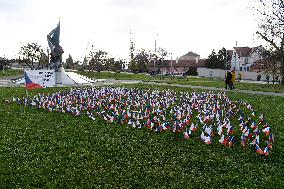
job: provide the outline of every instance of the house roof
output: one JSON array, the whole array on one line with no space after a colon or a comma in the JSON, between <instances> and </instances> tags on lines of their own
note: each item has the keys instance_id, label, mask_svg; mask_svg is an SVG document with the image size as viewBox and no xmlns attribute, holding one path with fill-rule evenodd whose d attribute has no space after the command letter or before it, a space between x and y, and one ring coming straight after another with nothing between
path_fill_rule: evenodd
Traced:
<instances>
[{"instance_id":1,"label":"house roof","mask_svg":"<svg viewBox=\"0 0 284 189\"><path fill-rule=\"evenodd\" d=\"M233 50L227 50L227 61L230 61L232 58L233 54Z\"/></svg>"},{"instance_id":2,"label":"house roof","mask_svg":"<svg viewBox=\"0 0 284 189\"><path fill-rule=\"evenodd\" d=\"M195 57L199 57L201 56L191 51L189 51L189 52L179 58L179 60L191 60L197 58Z\"/></svg>"},{"instance_id":3,"label":"house roof","mask_svg":"<svg viewBox=\"0 0 284 189\"><path fill-rule=\"evenodd\" d=\"M253 49L249 47L234 47L234 48L237 53L239 57L247 57L252 53Z\"/></svg>"},{"instance_id":4,"label":"house roof","mask_svg":"<svg viewBox=\"0 0 284 189\"><path fill-rule=\"evenodd\" d=\"M227 54L228 56L232 56L233 54L233 50L227 50Z\"/></svg>"}]
</instances>

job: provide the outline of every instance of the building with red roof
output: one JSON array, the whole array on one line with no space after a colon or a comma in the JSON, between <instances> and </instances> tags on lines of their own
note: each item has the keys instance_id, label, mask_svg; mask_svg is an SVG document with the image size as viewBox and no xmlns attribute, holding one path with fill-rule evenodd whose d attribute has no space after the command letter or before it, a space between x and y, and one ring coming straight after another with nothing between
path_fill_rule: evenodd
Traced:
<instances>
[{"instance_id":1,"label":"building with red roof","mask_svg":"<svg viewBox=\"0 0 284 189\"><path fill-rule=\"evenodd\" d=\"M257 46L259 47L252 47L254 48L246 47L233 47L233 50L231 50L227 51L229 60L231 63L231 68L232 70L241 71L250 71L252 66L257 62L262 59L261 53L262 53L264 49L262 46Z\"/></svg>"},{"instance_id":2,"label":"building with red roof","mask_svg":"<svg viewBox=\"0 0 284 189\"><path fill-rule=\"evenodd\" d=\"M193 71L193 72L197 70L197 67L205 67L205 61L204 59L200 59L200 56L197 54L192 52L188 52L188 53L182 56L176 60L160 60L156 61L152 60L150 63L149 68L150 73L153 72L160 73L164 75L168 75L166 74L173 75L185 75L189 70Z\"/></svg>"}]
</instances>

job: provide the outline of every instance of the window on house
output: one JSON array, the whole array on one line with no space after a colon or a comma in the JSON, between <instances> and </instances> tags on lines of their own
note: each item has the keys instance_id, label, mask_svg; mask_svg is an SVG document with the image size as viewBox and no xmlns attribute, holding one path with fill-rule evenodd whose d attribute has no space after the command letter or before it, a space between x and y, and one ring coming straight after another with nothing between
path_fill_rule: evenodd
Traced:
<instances>
[{"instance_id":1,"label":"window on house","mask_svg":"<svg viewBox=\"0 0 284 189\"><path fill-rule=\"evenodd\" d=\"M242 67L240 67L240 71L242 71Z\"/></svg>"}]
</instances>

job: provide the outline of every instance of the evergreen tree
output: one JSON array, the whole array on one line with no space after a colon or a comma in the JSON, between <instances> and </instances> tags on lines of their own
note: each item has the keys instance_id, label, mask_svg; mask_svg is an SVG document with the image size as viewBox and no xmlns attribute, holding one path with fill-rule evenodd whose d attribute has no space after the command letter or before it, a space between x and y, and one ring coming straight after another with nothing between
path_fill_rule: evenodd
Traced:
<instances>
[{"instance_id":1,"label":"evergreen tree","mask_svg":"<svg viewBox=\"0 0 284 189\"><path fill-rule=\"evenodd\" d=\"M69 56L66 60L65 64L65 68L67 69L74 68L74 62L72 57L70 53Z\"/></svg>"},{"instance_id":2,"label":"evergreen tree","mask_svg":"<svg viewBox=\"0 0 284 189\"><path fill-rule=\"evenodd\" d=\"M205 61L205 66L212 69L225 69L226 61L226 50L227 49L223 48L217 52L219 53L217 55L215 51L213 48L212 52Z\"/></svg>"}]
</instances>

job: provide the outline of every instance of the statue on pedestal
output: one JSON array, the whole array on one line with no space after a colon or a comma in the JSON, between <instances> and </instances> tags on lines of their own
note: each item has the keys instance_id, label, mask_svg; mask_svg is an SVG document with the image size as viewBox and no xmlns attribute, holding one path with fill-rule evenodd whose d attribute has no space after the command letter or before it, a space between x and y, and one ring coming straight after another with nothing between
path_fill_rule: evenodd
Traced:
<instances>
[{"instance_id":1,"label":"statue on pedestal","mask_svg":"<svg viewBox=\"0 0 284 189\"><path fill-rule=\"evenodd\" d=\"M51 51L50 55L51 55L49 67L49 69L54 69L56 73L57 72L61 72L60 71L59 67L60 69L62 66L62 55L64 52L62 48L59 44L60 40L59 41L60 33L60 22L59 22L56 28L51 31L47 36L47 39L49 47Z\"/></svg>"}]
</instances>

